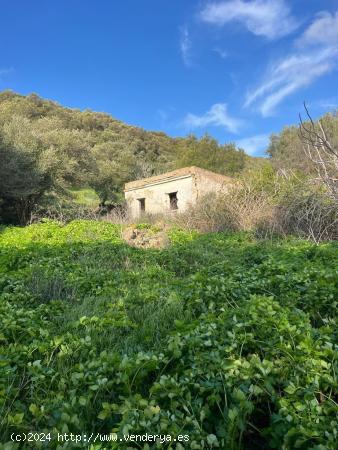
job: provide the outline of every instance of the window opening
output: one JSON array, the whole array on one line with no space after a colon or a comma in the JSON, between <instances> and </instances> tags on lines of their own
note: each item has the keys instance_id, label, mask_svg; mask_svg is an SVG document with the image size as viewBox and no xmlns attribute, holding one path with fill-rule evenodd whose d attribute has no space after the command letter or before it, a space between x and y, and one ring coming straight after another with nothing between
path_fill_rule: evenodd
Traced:
<instances>
[{"instance_id":1,"label":"window opening","mask_svg":"<svg viewBox=\"0 0 338 450\"><path fill-rule=\"evenodd\" d=\"M145 210L145 198L140 198L139 200L138 198L139 204L139 208L140 212L144 212Z\"/></svg>"},{"instance_id":2,"label":"window opening","mask_svg":"<svg viewBox=\"0 0 338 450\"><path fill-rule=\"evenodd\" d=\"M178 204L177 193L178 192L168 193L169 197L170 209L173 210L177 210L178 208Z\"/></svg>"}]
</instances>

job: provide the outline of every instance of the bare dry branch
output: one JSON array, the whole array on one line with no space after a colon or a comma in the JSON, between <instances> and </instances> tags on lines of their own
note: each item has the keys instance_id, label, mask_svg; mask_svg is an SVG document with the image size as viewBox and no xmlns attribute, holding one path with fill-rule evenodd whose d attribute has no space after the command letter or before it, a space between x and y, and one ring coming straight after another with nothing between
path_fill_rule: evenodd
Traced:
<instances>
[{"instance_id":1,"label":"bare dry branch","mask_svg":"<svg viewBox=\"0 0 338 450\"><path fill-rule=\"evenodd\" d=\"M329 140L322 121L320 120L316 123L314 122L304 101L304 108L309 121L310 122L305 123L299 113L299 132L303 145L304 152L307 158L314 163L318 176L318 178L321 182L325 186L330 197L334 199L338 204L338 185L337 181L338 177L338 149L334 148Z\"/></svg>"}]
</instances>

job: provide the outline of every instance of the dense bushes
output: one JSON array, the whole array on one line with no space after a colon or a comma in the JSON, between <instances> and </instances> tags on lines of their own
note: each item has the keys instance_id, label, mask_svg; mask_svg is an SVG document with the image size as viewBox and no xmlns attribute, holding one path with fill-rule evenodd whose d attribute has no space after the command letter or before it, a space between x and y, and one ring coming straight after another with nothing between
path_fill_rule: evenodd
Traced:
<instances>
[{"instance_id":1,"label":"dense bushes","mask_svg":"<svg viewBox=\"0 0 338 450\"><path fill-rule=\"evenodd\" d=\"M3 228L0 234L0 319L1 327L0 342L2 358L0 362L0 441L9 448L18 448L9 444L11 432L49 431L53 437L47 448L57 448L57 432L134 434L189 435L189 443L168 442L164 445L148 443L148 448L302 449L334 449L337 433L335 389L337 368L336 352L337 246L332 243L314 245L303 240L258 241L248 233L198 235L173 229L169 233L171 244L164 250L141 250L127 246L120 238L120 227L102 222L77 221L64 226L50 222L23 228ZM97 443L90 448L140 448L140 444L112 443ZM62 443L62 448L84 448L84 443ZM29 449L40 445L31 443L22 447Z\"/></svg>"},{"instance_id":2,"label":"dense bushes","mask_svg":"<svg viewBox=\"0 0 338 450\"><path fill-rule=\"evenodd\" d=\"M172 159L174 140L164 134L147 132L141 129L126 125L105 114L64 108L54 102L45 100L35 95L23 96L10 92L2 92L0 98L0 223L16 223L25 224L29 219L33 207L46 205L46 195L52 195L56 204L64 199L64 191L70 187L93 187L99 195L102 203L119 201L122 196L123 183L140 175L140 164L144 159L152 171L165 169Z\"/></svg>"},{"instance_id":3,"label":"dense bushes","mask_svg":"<svg viewBox=\"0 0 338 450\"><path fill-rule=\"evenodd\" d=\"M115 205L124 201L123 188L125 182L165 172L183 165L197 164L204 168L231 175L239 173L253 159L233 144L221 145L214 139L208 136L198 139L193 137L181 138L171 138L164 133L148 131L122 123L107 114L66 108L54 102L45 100L34 94L24 96L7 91L0 93L0 223L13 224L27 224L35 206L45 208L51 198L56 205L65 201L65 192L70 188L94 188L99 198L97 205Z\"/></svg>"},{"instance_id":4,"label":"dense bushes","mask_svg":"<svg viewBox=\"0 0 338 450\"><path fill-rule=\"evenodd\" d=\"M268 166L265 170L251 171L238 181L238 184L226 193L210 195L200 198L196 204L187 212L177 218L177 222L182 226L204 232L219 231L255 231L259 237L270 237L275 234L283 236L292 235L318 242L338 238L338 206L335 201L330 198L322 186L314 183L307 179L294 176L286 178L275 174Z\"/></svg>"},{"instance_id":5,"label":"dense bushes","mask_svg":"<svg viewBox=\"0 0 338 450\"><path fill-rule=\"evenodd\" d=\"M321 187L309 185L305 183L299 184L290 188L284 190L275 209L275 222L280 231L290 234L294 234L318 242L322 240L338 239L338 205L329 197L325 193Z\"/></svg>"},{"instance_id":6,"label":"dense bushes","mask_svg":"<svg viewBox=\"0 0 338 450\"><path fill-rule=\"evenodd\" d=\"M318 177L315 163L309 159L304 150L304 141L299 132L299 126L285 126L278 134L272 134L270 138L270 143L267 152L271 159L272 165L278 170L289 172L294 172L312 176ZM324 130L326 137L331 144L332 148L338 149L338 110L326 114L319 119ZM313 121L314 129L308 121L304 123L307 129L320 132L320 128L317 121ZM336 169L333 168L332 176L336 177ZM319 155L317 154L316 160ZM328 155L326 155L326 160Z\"/></svg>"}]
</instances>

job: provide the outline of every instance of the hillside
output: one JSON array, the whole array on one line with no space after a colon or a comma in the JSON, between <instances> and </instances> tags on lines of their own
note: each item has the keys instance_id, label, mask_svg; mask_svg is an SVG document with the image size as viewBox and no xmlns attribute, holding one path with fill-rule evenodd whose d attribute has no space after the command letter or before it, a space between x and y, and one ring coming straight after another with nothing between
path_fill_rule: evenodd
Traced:
<instances>
[{"instance_id":1,"label":"hillside","mask_svg":"<svg viewBox=\"0 0 338 450\"><path fill-rule=\"evenodd\" d=\"M172 163L174 155L174 141L163 133L147 132L139 128L127 125L106 114L65 108L54 102L43 99L34 94L23 96L10 92L2 92L0 96L0 136L5 147L11 147L24 155L28 154L39 162L43 160L43 166L48 165L53 172L53 183L63 187L93 186L104 201L118 191L125 179L132 178L154 171L164 169Z\"/></svg>"},{"instance_id":2,"label":"hillside","mask_svg":"<svg viewBox=\"0 0 338 450\"><path fill-rule=\"evenodd\" d=\"M215 140L208 136L198 139L192 136L185 138L172 138L161 132L146 131L140 128L128 125L104 113L66 108L52 101L45 100L34 94L23 96L9 91L0 92L0 157L2 163L0 169L0 217L3 216L3 222L26 222L33 205L64 200L67 196L71 200L70 189L92 188L99 197L101 203L120 203L123 199L122 190L124 182L156 174L187 165L195 165L229 175L239 174L246 166L258 163L232 144L219 145ZM27 173L31 174L28 180Z\"/></svg>"},{"instance_id":3,"label":"hillside","mask_svg":"<svg viewBox=\"0 0 338 450\"><path fill-rule=\"evenodd\" d=\"M334 243L315 245L303 240L258 241L249 233L227 234L223 233L201 234L171 229L168 234L170 244L163 250L147 250L130 247L122 241L118 225L101 222L77 221L64 226L49 221L23 228L5 227L0 232L0 407L0 448L17 448L10 437L38 432L40 442L21 442L20 448L92 448L96 450L128 448L263 450L267 449L336 450L336 375L338 370L335 349L337 330L335 326L337 290L336 282L337 248ZM158 435L157 441L135 442L135 436ZM72 433L78 441L64 442L57 436ZM115 432L119 442L106 442Z\"/></svg>"}]
</instances>

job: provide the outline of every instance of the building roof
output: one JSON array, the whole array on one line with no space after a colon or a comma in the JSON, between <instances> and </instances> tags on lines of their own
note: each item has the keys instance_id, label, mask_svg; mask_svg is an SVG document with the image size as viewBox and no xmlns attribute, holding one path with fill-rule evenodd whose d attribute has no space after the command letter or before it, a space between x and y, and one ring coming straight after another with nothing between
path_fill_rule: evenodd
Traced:
<instances>
[{"instance_id":1,"label":"building roof","mask_svg":"<svg viewBox=\"0 0 338 450\"><path fill-rule=\"evenodd\" d=\"M232 183L235 181L230 177L226 176L204 169L195 166L191 166L178 169L158 175L138 180L133 181L125 184L125 191L133 190L135 189L142 188L148 185L157 184L177 179L184 178L191 176L199 176L211 179L214 181L221 183Z\"/></svg>"}]
</instances>

